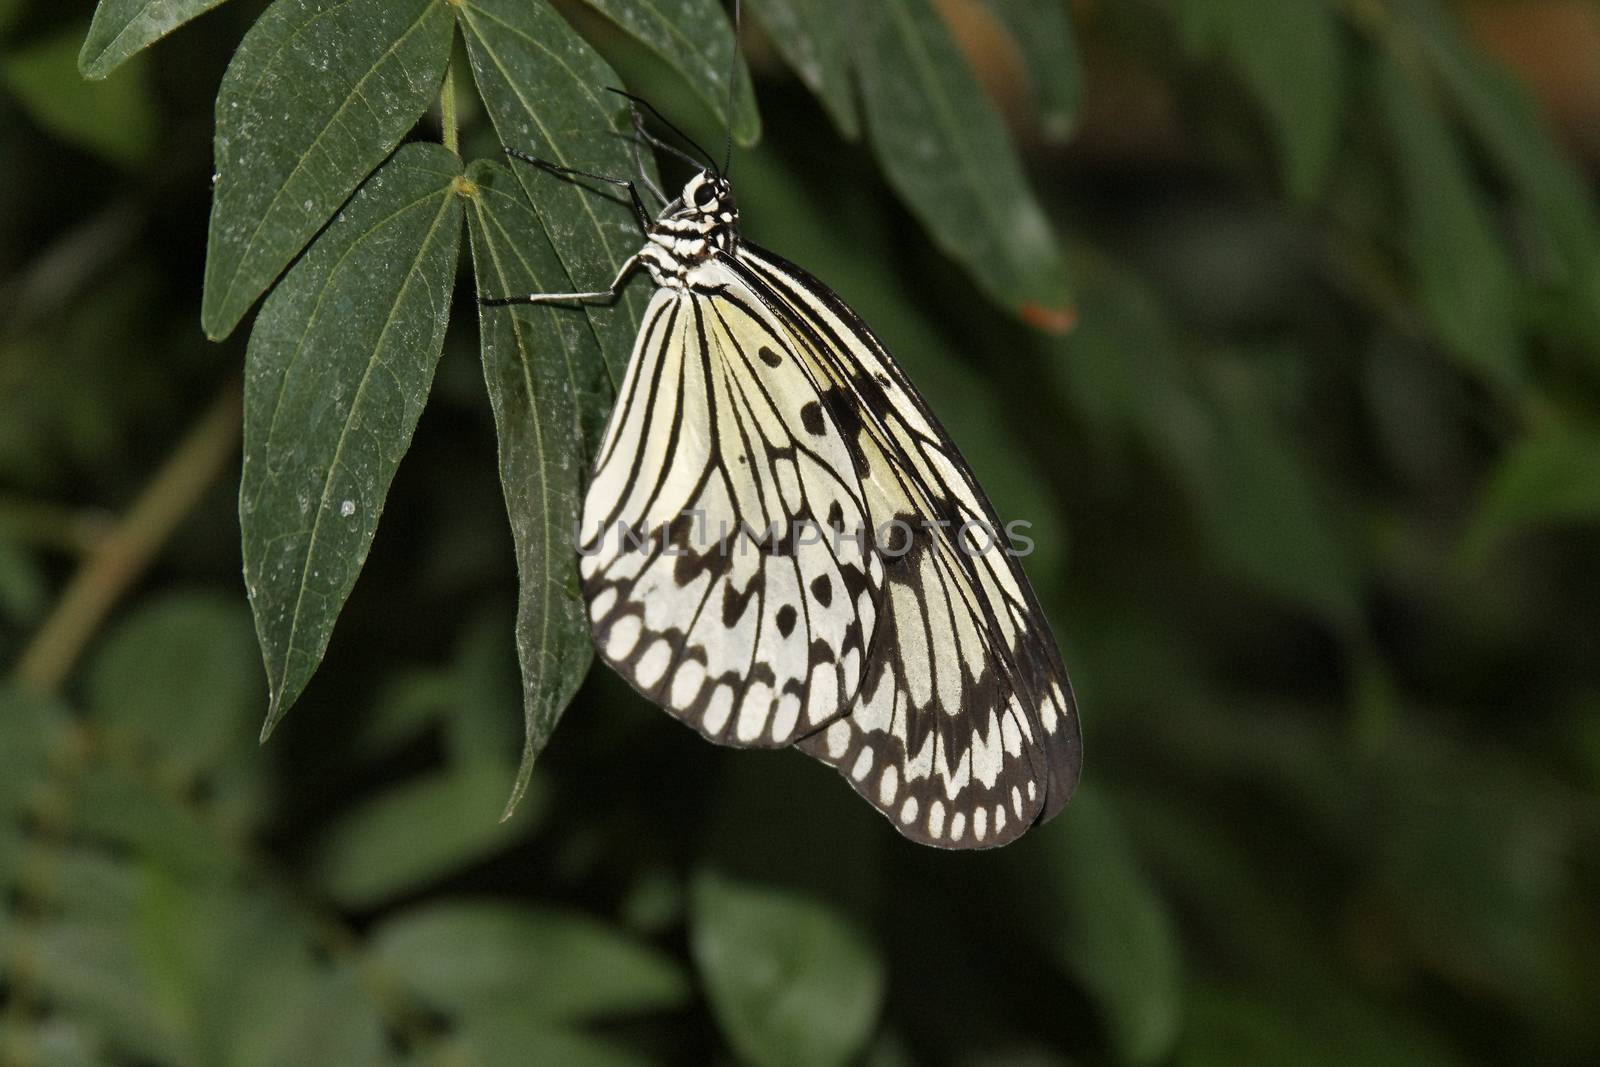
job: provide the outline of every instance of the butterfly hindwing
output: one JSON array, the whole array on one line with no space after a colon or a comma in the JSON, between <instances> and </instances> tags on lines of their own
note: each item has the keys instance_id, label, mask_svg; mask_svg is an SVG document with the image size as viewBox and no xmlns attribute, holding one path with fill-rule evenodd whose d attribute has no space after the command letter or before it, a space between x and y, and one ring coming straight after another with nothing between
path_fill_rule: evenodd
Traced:
<instances>
[{"instance_id":1,"label":"butterfly hindwing","mask_svg":"<svg viewBox=\"0 0 1600 1067\"><path fill-rule=\"evenodd\" d=\"M822 284L780 258L745 243L737 253L736 274L784 321L793 351L809 360L854 454L885 575L884 597L863 687L848 715L800 743L801 748L836 767L908 837L941 847L990 847L1006 843L1065 804L1076 784L1082 757L1076 710L1053 637L989 504L961 456L902 372L865 324Z\"/></svg>"},{"instance_id":2,"label":"butterfly hindwing","mask_svg":"<svg viewBox=\"0 0 1600 1067\"><path fill-rule=\"evenodd\" d=\"M649 307L584 503L580 572L599 653L641 692L719 743L751 747L784 746L838 718L860 687L882 587L882 566L861 541L828 537L823 525L865 526L865 504L850 448L826 411L808 368L782 345L781 327L762 304L702 291L662 289Z\"/></svg>"}]
</instances>

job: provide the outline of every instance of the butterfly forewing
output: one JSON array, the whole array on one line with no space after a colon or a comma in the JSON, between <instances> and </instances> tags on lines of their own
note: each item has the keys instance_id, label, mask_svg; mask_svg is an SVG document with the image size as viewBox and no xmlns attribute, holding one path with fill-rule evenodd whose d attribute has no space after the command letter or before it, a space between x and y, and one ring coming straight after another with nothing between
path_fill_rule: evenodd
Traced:
<instances>
[{"instance_id":1,"label":"butterfly forewing","mask_svg":"<svg viewBox=\"0 0 1600 1067\"><path fill-rule=\"evenodd\" d=\"M581 575L601 656L643 693L719 743L756 747L785 746L839 718L860 686L882 586L881 565L861 540L831 537L824 524L864 527L866 511L851 451L822 404L807 365L787 351L780 325L764 305L691 290L660 290L650 307L584 505Z\"/></svg>"}]
</instances>

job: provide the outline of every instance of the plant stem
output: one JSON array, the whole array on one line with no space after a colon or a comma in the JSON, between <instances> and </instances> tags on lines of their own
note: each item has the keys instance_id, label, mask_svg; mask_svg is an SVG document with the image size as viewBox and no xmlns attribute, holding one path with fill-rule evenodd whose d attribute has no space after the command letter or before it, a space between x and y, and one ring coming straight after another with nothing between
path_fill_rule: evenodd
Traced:
<instances>
[{"instance_id":1,"label":"plant stem","mask_svg":"<svg viewBox=\"0 0 1600 1067\"><path fill-rule=\"evenodd\" d=\"M226 385L123 516L88 555L16 665L15 676L22 683L47 692L58 688L118 600L140 577L153 558L222 471L238 447L242 415L240 383L235 378Z\"/></svg>"},{"instance_id":2,"label":"plant stem","mask_svg":"<svg viewBox=\"0 0 1600 1067\"><path fill-rule=\"evenodd\" d=\"M445 148L455 155L460 156L457 108L454 75L454 62L447 67L440 98L442 134L442 141Z\"/></svg>"}]
</instances>

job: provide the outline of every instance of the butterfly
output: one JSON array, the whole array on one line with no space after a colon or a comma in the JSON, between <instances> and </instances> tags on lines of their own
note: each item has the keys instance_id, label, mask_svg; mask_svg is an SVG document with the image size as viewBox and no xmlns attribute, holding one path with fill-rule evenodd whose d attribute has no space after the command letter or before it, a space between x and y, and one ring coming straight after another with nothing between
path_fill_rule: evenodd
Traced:
<instances>
[{"instance_id":1,"label":"butterfly","mask_svg":"<svg viewBox=\"0 0 1600 1067\"><path fill-rule=\"evenodd\" d=\"M559 175L597 180L625 190L645 240L605 290L484 298L489 306L614 300L633 274L643 270L656 283L598 453L582 509L578 571L599 656L640 692L715 743L750 748L795 747L833 766L908 839L946 849L1005 845L1065 806L1080 776L1081 738L1074 696L1050 627L988 500L952 440L877 336L834 292L802 269L741 237L727 155L721 165L640 99L617 90L634 105L635 138L690 161L696 172L670 201L640 166L638 182L561 167L512 149L509 155ZM692 157L646 131L641 106L700 154ZM641 185L661 204L653 218L643 205Z\"/></svg>"}]
</instances>

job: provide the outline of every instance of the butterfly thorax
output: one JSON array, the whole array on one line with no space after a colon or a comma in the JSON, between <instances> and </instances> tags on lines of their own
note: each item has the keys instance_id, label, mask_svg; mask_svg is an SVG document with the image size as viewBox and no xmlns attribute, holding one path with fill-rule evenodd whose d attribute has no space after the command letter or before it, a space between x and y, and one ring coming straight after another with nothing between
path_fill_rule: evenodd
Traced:
<instances>
[{"instance_id":1,"label":"butterfly thorax","mask_svg":"<svg viewBox=\"0 0 1600 1067\"><path fill-rule=\"evenodd\" d=\"M647 232L647 242L639 257L659 286L677 289L694 287L696 270L720 254L731 254L738 242L738 212L727 178L703 170L686 184L679 198L666 206Z\"/></svg>"}]
</instances>

